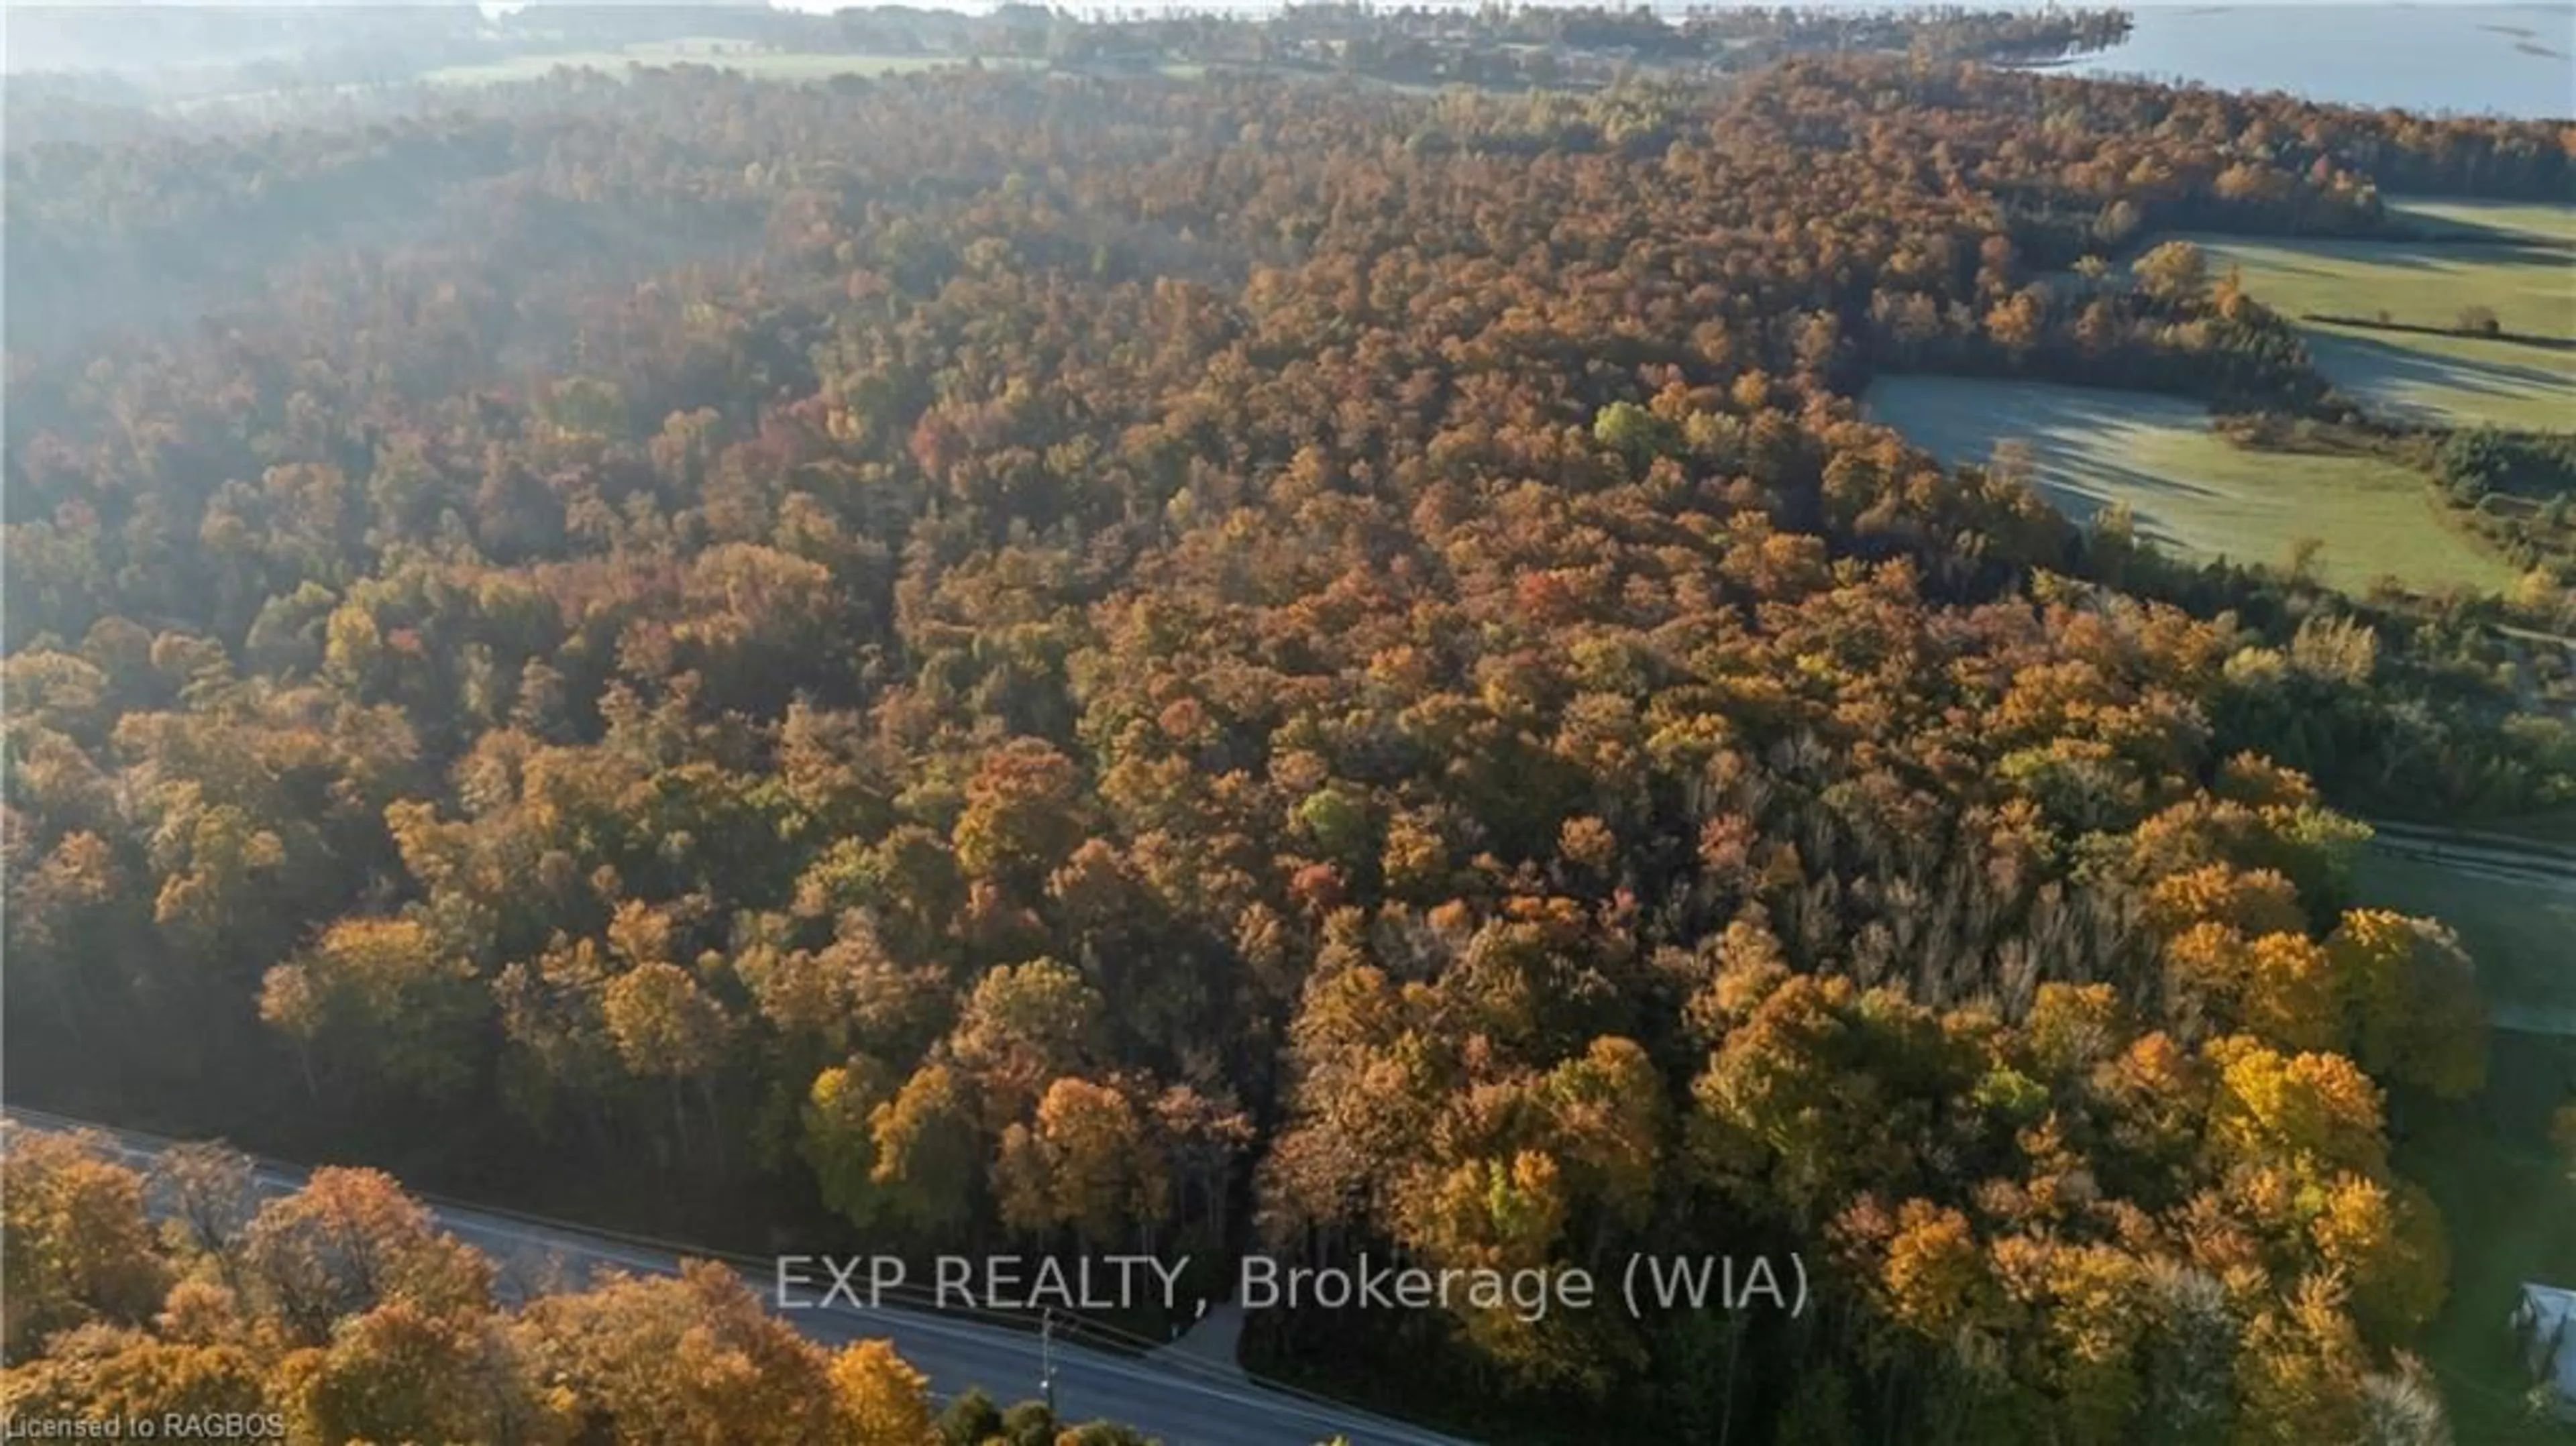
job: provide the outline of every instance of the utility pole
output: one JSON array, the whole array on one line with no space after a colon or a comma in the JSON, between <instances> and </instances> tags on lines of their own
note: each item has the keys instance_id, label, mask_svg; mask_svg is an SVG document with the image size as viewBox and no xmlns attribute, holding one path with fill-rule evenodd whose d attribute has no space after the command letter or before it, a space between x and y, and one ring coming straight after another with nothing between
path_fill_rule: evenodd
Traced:
<instances>
[{"instance_id":1,"label":"utility pole","mask_svg":"<svg viewBox=\"0 0 2576 1446\"><path fill-rule=\"evenodd\" d=\"M1041 1385L1042 1398L1051 1416L1056 1408L1056 1388L1055 1371L1052 1353L1053 1309L1049 1308L1042 1313L1041 1334Z\"/></svg>"}]
</instances>

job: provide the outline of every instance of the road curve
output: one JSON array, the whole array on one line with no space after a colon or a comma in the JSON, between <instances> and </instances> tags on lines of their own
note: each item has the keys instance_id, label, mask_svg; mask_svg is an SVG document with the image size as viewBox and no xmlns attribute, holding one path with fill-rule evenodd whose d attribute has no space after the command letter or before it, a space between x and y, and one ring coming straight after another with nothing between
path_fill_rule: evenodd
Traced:
<instances>
[{"instance_id":1,"label":"road curve","mask_svg":"<svg viewBox=\"0 0 2576 1446\"><path fill-rule=\"evenodd\" d=\"M1059 1415L1070 1422L1104 1418L1127 1423L1170 1446L1307 1446L1339 1436L1355 1446L1466 1446L1470 1443L1324 1400L1250 1384L1185 1360L1132 1358L1060 1342L1052 1347ZM923 1310L835 1305L778 1312L808 1337L833 1347L864 1339L889 1339L943 1400L977 1386L1004 1403L1040 1394L1041 1344L1032 1334ZM442 1229L482 1251L506 1280L549 1268L577 1281L600 1269L674 1275L681 1254L602 1233L422 1196ZM26 1128L103 1135L130 1162L145 1166L176 1141L9 1105L0 1114ZM284 1195L302 1187L307 1170L254 1157L256 1186L263 1196ZM732 1259L754 1292L776 1309L774 1276Z\"/></svg>"}]
</instances>

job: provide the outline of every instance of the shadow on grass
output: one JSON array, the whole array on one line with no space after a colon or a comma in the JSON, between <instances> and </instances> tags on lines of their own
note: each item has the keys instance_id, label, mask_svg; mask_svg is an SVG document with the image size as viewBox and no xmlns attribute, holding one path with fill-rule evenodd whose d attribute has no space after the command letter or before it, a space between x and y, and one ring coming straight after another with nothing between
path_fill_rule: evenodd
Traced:
<instances>
[{"instance_id":1,"label":"shadow on grass","mask_svg":"<svg viewBox=\"0 0 2576 1446\"><path fill-rule=\"evenodd\" d=\"M2549 351L2576 351L2576 338L2551 336L2509 331L2474 332L2423 324L2348 315L2310 312L2299 315L2299 322L2403 335L2414 335Z\"/></svg>"},{"instance_id":2,"label":"shadow on grass","mask_svg":"<svg viewBox=\"0 0 2576 1446\"><path fill-rule=\"evenodd\" d=\"M2310 330L2305 338L2319 371L2342 388L2371 397L2406 421L2431 422L2444 420L2441 405L2410 398L2404 394L2415 389L2447 390L2473 397L2539 399L2564 390L2576 401L2576 378L2567 370L2503 360L2476 360L2344 331ZM2478 338L2451 337L2454 341L2484 345Z\"/></svg>"},{"instance_id":3,"label":"shadow on grass","mask_svg":"<svg viewBox=\"0 0 2576 1446\"><path fill-rule=\"evenodd\" d=\"M2398 228L2386 239L2439 245L2490 246L2510 249L2536 246L2557 251L2564 265L2570 253L2576 253L2576 240L2561 239L2508 225L2489 221L2439 215L2411 209L2401 202L2389 212Z\"/></svg>"},{"instance_id":4,"label":"shadow on grass","mask_svg":"<svg viewBox=\"0 0 2576 1446\"><path fill-rule=\"evenodd\" d=\"M2531 1419L2521 1400L2528 1383L2507 1319L2524 1281L2576 1285L2576 1182L2549 1143L2549 1112L2576 1099L2576 1041L2494 1029L2487 1088L2471 1100L2445 1103L2401 1093L2391 1101L2396 1166L2430 1191L2441 1211L2452 1257L2449 1298L2417 1343L2441 1384L2455 1439L2463 1446L2568 1446L2576 1431Z\"/></svg>"},{"instance_id":5,"label":"shadow on grass","mask_svg":"<svg viewBox=\"0 0 2576 1446\"><path fill-rule=\"evenodd\" d=\"M2193 546L2168 518L2189 515L2194 505L2245 498L2247 489L2155 469L2137 456L2162 433L2207 435L2210 417L2198 402L2148 393L2067 387L2044 383L1983 383L1916 377L1912 404L1900 404L1884 413L1919 444L1955 462L1987 464L2005 443L2018 442L2030 449L2034 482L2052 504L2079 524L2088 523L2113 503L2128 505L2138 536L2168 550L2191 551ZM2242 561L2270 560L2248 552Z\"/></svg>"},{"instance_id":6,"label":"shadow on grass","mask_svg":"<svg viewBox=\"0 0 2576 1446\"><path fill-rule=\"evenodd\" d=\"M2419 588L2502 587L2512 576L2471 540L2444 529L2434 491L2420 474L2385 458L2242 447L2218 432L2200 402L2166 395L2045 383L1914 374L1879 378L1865 402L1868 415L1905 433L1913 443L1954 464L1991 465L2000 450L2018 439L2026 448L2031 480L2047 501L2078 524L2092 521L2114 502L2127 506L2134 534L2178 556L2277 565L2306 537L2323 541L2322 576L2356 592L2388 574Z\"/></svg>"},{"instance_id":7,"label":"shadow on grass","mask_svg":"<svg viewBox=\"0 0 2576 1446\"><path fill-rule=\"evenodd\" d=\"M2576 244L2506 230L2481 227L2478 234L2348 238L2244 236L2214 233L2205 239L2215 245L2262 246L2270 253L2265 259L2267 269L2339 276L2355 264L2403 270L2440 270L2471 265L2506 269L2530 267L2562 272L2576 263ZM2331 264L2306 264L2286 258L2293 255Z\"/></svg>"}]
</instances>

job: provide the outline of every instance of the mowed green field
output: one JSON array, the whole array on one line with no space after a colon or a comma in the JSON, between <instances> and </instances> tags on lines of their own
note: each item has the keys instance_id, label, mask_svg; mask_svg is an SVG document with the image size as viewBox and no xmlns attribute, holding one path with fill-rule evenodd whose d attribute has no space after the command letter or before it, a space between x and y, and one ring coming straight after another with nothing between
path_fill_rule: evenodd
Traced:
<instances>
[{"instance_id":1,"label":"mowed green field","mask_svg":"<svg viewBox=\"0 0 2576 1446\"><path fill-rule=\"evenodd\" d=\"M495 63L446 67L428 72L423 78L436 84L481 85L540 78L558 69L594 69L621 75L631 66L705 65L733 70L755 77L788 80L823 79L843 75L887 75L959 66L968 63L960 57L819 52L760 51L740 42L717 40L680 40L633 45L616 50L593 50L520 55ZM1036 63L1016 57L984 57L981 63L992 68L1027 67Z\"/></svg>"},{"instance_id":2,"label":"mowed green field","mask_svg":"<svg viewBox=\"0 0 2576 1446\"><path fill-rule=\"evenodd\" d=\"M2576 884L2480 862L2478 856L2511 861L2519 850L2460 839L2469 856L2447 863L2373 847L2357 859L2352 889L2359 903L2439 918L2452 927L2477 963L2482 987L2499 1026L2489 1032L2488 1087L2473 1099L2448 1103L2409 1093L2392 1102L2398 1168L2432 1193L2443 1215L2452 1254L2451 1296L2418 1345L2441 1382L2456 1440L2506 1446L2570 1442L2576 1434L2529 1419L2520 1398L2526 1382L2503 1325L2523 1281L2576 1282L2576 1179L2550 1142L2551 1113L2576 1095L2576 969Z\"/></svg>"},{"instance_id":3,"label":"mowed green field","mask_svg":"<svg viewBox=\"0 0 2576 1446\"><path fill-rule=\"evenodd\" d=\"M2395 1166L2429 1191L2441 1213L2451 1254L2448 1298L2415 1345L2440 1382L2453 1439L2462 1446L2568 1446L2576 1431L2535 1419L2524 1404L2529 1382L2506 1322L2525 1280L2565 1285L2576 1280L2576 1179L2549 1139L2551 1111L2576 1099L2576 1040L2502 1029L2489 1032L2488 1087L2467 1101L2443 1101L2409 1093L2391 1101Z\"/></svg>"},{"instance_id":4,"label":"mowed green field","mask_svg":"<svg viewBox=\"0 0 2576 1446\"><path fill-rule=\"evenodd\" d=\"M2473 242L2377 242L2188 236L2208 253L2214 274L2237 267L2250 294L2302 325L2321 370L2349 393L2395 417L2456 425L2482 422L2526 428L2576 428L2576 206L2404 201L2396 211L2481 238ZM2390 320L2403 326L2449 329L2470 306L2490 309L2506 331L2566 344L2554 345L2318 322L2307 318L2324 315Z\"/></svg>"},{"instance_id":5,"label":"mowed green field","mask_svg":"<svg viewBox=\"0 0 2576 1446\"><path fill-rule=\"evenodd\" d=\"M2385 200L2388 211L2421 224L2456 226L2463 234L2492 235L2576 244L2576 205L2388 196Z\"/></svg>"},{"instance_id":6,"label":"mowed green field","mask_svg":"<svg viewBox=\"0 0 2576 1446\"><path fill-rule=\"evenodd\" d=\"M2040 486L2057 506L2080 521L2112 502L2128 503L2140 534L2169 550L2281 566L2302 537L2323 542L2314 564L2326 581L2356 591L2387 575L2424 591L2459 585L2491 591L2512 581L2513 569L2446 522L2425 478L2399 465L2372 458L2293 454L2238 449L2216 434L2198 403L2153 394L1938 376L1896 376L1879 379L1865 398L1868 413L1946 461L1984 463L2006 439L2030 445Z\"/></svg>"}]
</instances>

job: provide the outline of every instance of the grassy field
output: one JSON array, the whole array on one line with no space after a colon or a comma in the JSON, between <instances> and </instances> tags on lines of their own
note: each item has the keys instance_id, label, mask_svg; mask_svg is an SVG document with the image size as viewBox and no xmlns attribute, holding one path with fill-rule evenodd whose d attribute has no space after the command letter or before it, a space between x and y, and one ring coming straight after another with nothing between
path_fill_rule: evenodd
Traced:
<instances>
[{"instance_id":1,"label":"grassy field","mask_svg":"<svg viewBox=\"0 0 2576 1446\"><path fill-rule=\"evenodd\" d=\"M2490 1034L2489 1079L2485 1092L2467 1101L2446 1102L2400 1095L2391 1105L2396 1167L2431 1193L2441 1210L2452 1255L2451 1294L2417 1346L2441 1384L2455 1441L2467 1446L2570 1446L2576 1430L2533 1420L2521 1399L2527 1383L2506 1321L2523 1282L2576 1283L2576 1182L2550 1147L2547 1122L2550 1110L2576 1096L2576 1040L2499 1030Z\"/></svg>"},{"instance_id":2,"label":"grassy field","mask_svg":"<svg viewBox=\"0 0 2576 1446\"><path fill-rule=\"evenodd\" d=\"M448 67L426 73L424 79L437 84L480 85L539 78L560 68L591 68L622 75L630 65L653 66L700 64L735 70L750 76L786 80L822 79L842 75L886 75L958 66L967 62L955 56L759 51L740 42L716 40L683 40L634 45L620 49L527 54L492 63ZM1035 63L1015 57L985 57L982 63L989 67L1025 67Z\"/></svg>"},{"instance_id":3,"label":"grassy field","mask_svg":"<svg viewBox=\"0 0 2576 1446\"><path fill-rule=\"evenodd\" d=\"M2181 552L2278 565L2304 536L2323 541L2315 565L2328 581L2356 590L2387 574L2424 590L2456 585L2492 590L2512 581L2513 569L2446 523L2424 477L2378 459L2257 452L2237 448L2215 434L2201 405L2151 394L1948 377L1902 376L1880 379L1866 398L1868 412L1948 461L1985 462L2002 440L2019 439L2032 446L2039 484L2056 504L2080 520L2115 500L2129 504L2141 535Z\"/></svg>"},{"instance_id":4,"label":"grassy field","mask_svg":"<svg viewBox=\"0 0 2576 1446\"><path fill-rule=\"evenodd\" d=\"M2406 856L2374 847L2364 853L2355 868L2356 895L2367 903L2440 918L2454 928L2478 964L2482 986L2492 1006L2576 1019L2576 882L2548 882Z\"/></svg>"},{"instance_id":5,"label":"grassy field","mask_svg":"<svg viewBox=\"0 0 2576 1446\"><path fill-rule=\"evenodd\" d=\"M2576 808L2564 807L2510 818L2481 820L2479 827L2482 831L2545 843L2576 844Z\"/></svg>"},{"instance_id":6,"label":"grassy field","mask_svg":"<svg viewBox=\"0 0 2576 1446\"><path fill-rule=\"evenodd\" d=\"M2324 315L2387 319L2406 326L2451 328L2466 307L2488 307L2508 332L2576 344L2576 206L2413 201L2396 207L2405 215L2481 237L2477 242L2405 243L2191 236L2209 254L2214 274L2238 267L2251 295L2295 319ZM2576 418L2576 348L2301 320L2321 369L2341 387L2393 415L2430 421L2564 429Z\"/></svg>"},{"instance_id":7,"label":"grassy field","mask_svg":"<svg viewBox=\"0 0 2576 1446\"><path fill-rule=\"evenodd\" d=\"M2500 1028L2489 1033L2489 1081L2482 1095L2457 1103L2397 1094L2390 1109L2398 1168L2431 1191L2443 1213L2453 1257L2451 1298L2421 1340L2422 1353L2441 1381L2457 1442L2502 1445L2576 1442L2576 1432L2528 1420L2519 1399L2525 1383L2503 1324L2524 1280L2576 1284L2576 1180L2549 1143L2550 1112L2576 1098L2576 1038ZM2454 928L2479 965L2481 983L2501 1020L2520 1014L2535 1025L2576 1016L2576 886L2503 878L2492 872L2371 849L2355 867L2355 893L2363 903L2439 917Z\"/></svg>"},{"instance_id":8,"label":"grassy field","mask_svg":"<svg viewBox=\"0 0 2576 1446\"><path fill-rule=\"evenodd\" d=\"M2576 205L2421 198L2387 197L2387 210L2420 224L2453 226L2468 234L2491 235L2503 232L2501 239L2520 238L2576 244Z\"/></svg>"}]
</instances>

